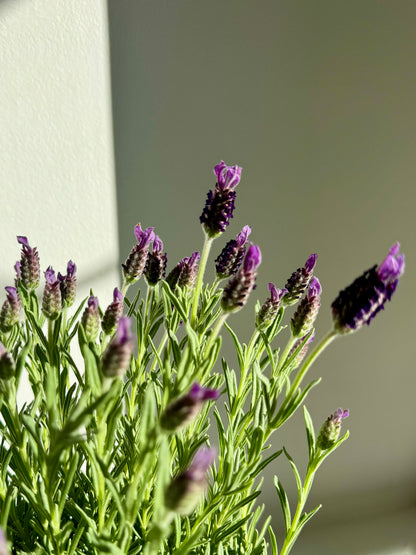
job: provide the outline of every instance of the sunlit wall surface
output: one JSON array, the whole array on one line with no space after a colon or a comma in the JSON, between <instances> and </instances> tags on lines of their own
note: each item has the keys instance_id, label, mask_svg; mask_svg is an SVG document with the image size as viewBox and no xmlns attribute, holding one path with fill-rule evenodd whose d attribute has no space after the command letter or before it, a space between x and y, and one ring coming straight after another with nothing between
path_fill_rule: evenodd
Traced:
<instances>
[{"instance_id":1,"label":"sunlit wall surface","mask_svg":"<svg viewBox=\"0 0 416 555\"><path fill-rule=\"evenodd\" d=\"M415 384L414 356L415 182L416 3L409 1L383 2L372 0L332 1L235 0L109 1L114 126L121 258L125 257L134 241L133 226L139 221L145 226L154 226L165 243L170 264L200 248L203 241L198 222L207 190L215 184L211 169L221 159L244 166L233 224L214 252L248 223L253 227L252 240L262 246L263 258L256 295L264 300L268 280L282 286L291 272L304 263L311 251L319 254L317 273L323 285L323 303L316 331L319 337L330 327L330 304L338 292L364 270L381 261L391 244L398 239L407 255L407 270L393 301L368 329L335 343L311 371L311 377L323 376L323 383L311 393L307 403L317 427L337 406L349 407L351 439L324 466L314 486L310 507L322 502L324 506L293 552L300 554L410 555L415 550L414 511L416 478L414 461L416 453L413 413ZM306 441L299 414L284 433L275 438L276 445L284 444L299 463L306 460ZM278 501L272 486L272 473L278 473L294 496L292 480L283 460L278 459L266 479L264 500L277 528L280 521ZM253 301L229 323L247 338L253 325Z\"/></svg>"}]
</instances>

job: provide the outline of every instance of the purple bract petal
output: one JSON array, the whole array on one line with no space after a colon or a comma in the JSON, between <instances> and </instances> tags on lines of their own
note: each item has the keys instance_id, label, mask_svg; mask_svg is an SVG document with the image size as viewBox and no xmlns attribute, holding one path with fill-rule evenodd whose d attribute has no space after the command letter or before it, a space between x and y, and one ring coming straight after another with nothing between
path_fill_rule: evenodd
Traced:
<instances>
[{"instance_id":1,"label":"purple bract petal","mask_svg":"<svg viewBox=\"0 0 416 555\"><path fill-rule=\"evenodd\" d=\"M250 236L251 230L250 226L246 225L247 226L244 226L242 230L236 237L236 242L238 247L240 247L244 245L247 241L249 234Z\"/></svg>"},{"instance_id":2,"label":"purple bract petal","mask_svg":"<svg viewBox=\"0 0 416 555\"><path fill-rule=\"evenodd\" d=\"M312 272L312 271L314 268L315 267L318 256L316 253L315 254L311 254L308 258L305 264L305 268L307 272Z\"/></svg>"},{"instance_id":3,"label":"purple bract petal","mask_svg":"<svg viewBox=\"0 0 416 555\"><path fill-rule=\"evenodd\" d=\"M154 241L153 244L153 253L161 253L163 249L163 244L161 240L158 235L155 235Z\"/></svg>"},{"instance_id":4,"label":"purple bract petal","mask_svg":"<svg viewBox=\"0 0 416 555\"><path fill-rule=\"evenodd\" d=\"M237 165L233 166L227 166L224 161L219 162L221 163L214 167L214 174L216 175L219 188L223 190L227 189L231 189L235 188L238 184L241 178L241 174L242 168Z\"/></svg>"},{"instance_id":5,"label":"purple bract petal","mask_svg":"<svg viewBox=\"0 0 416 555\"><path fill-rule=\"evenodd\" d=\"M258 267L261 262L261 252L258 246L251 244L248 250L243 263L244 269L246 272L250 272L254 270Z\"/></svg>"},{"instance_id":6,"label":"purple bract petal","mask_svg":"<svg viewBox=\"0 0 416 555\"><path fill-rule=\"evenodd\" d=\"M154 239L156 237L153 230L155 229L150 227L144 230L142 230L140 224L137 224L134 229L135 234L140 248L143 249L147 248Z\"/></svg>"},{"instance_id":7,"label":"purple bract petal","mask_svg":"<svg viewBox=\"0 0 416 555\"><path fill-rule=\"evenodd\" d=\"M202 401L214 399L218 399L220 392L217 390L201 387L198 383L194 383L191 388L188 395L194 401Z\"/></svg>"},{"instance_id":8,"label":"purple bract petal","mask_svg":"<svg viewBox=\"0 0 416 555\"><path fill-rule=\"evenodd\" d=\"M122 302L124 298L123 295L120 290L116 287L113 292L113 301L116 302Z\"/></svg>"},{"instance_id":9,"label":"purple bract petal","mask_svg":"<svg viewBox=\"0 0 416 555\"><path fill-rule=\"evenodd\" d=\"M29 247L29 243L27 237L23 236L17 236L18 243L23 245L25 247Z\"/></svg>"},{"instance_id":10,"label":"purple bract petal","mask_svg":"<svg viewBox=\"0 0 416 555\"><path fill-rule=\"evenodd\" d=\"M400 277L403 273L405 268L405 262L403 254L398 254L400 245L397 241L391 248L388 254L379 267L377 271L378 277L386 284L394 281Z\"/></svg>"},{"instance_id":11,"label":"purple bract petal","mask_svg":"<svg viewBox=\"0 0 416 555\"><path fill-rule=\"evenodd\" d=\"M310 283L308 292L308 296L309 298L316 297L321 295L322 289L321 285L317 277L313 277L313 278Z\"/></svg>"},{"instance_id":12,"label":"purple bract petal","mask_svg":"<svg viewBox=\"0 0 416 555\"><path fill-rule=\"evenodd\" d=\"M55 275L55 272L51 266L49 266L45 272L45 276L47 283L51 284L51 285L56 283L57 279Z\"/></svg>"}]
</instances>

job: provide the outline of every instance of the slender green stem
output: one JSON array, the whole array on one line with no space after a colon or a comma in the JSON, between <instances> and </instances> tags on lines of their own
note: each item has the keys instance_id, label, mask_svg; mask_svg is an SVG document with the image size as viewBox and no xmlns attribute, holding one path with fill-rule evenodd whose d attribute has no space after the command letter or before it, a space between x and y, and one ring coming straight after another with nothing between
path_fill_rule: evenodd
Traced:
<instances>
[{"instance_id":1,"label":"slender green stem","mask_svg":"<svg viewBox=\"0 0 416 555\"><path fill-rule=\"evenodd\" d=\"M195 327L197 315L199 300L200 295L203 283L203 279L207 262L213 239L206 235L201 255L198 274L197 280L194 291L193 297L193 301L191 313L191 325Z\"/></svg>"},{"instance_id":2,"label":"slender green stem","mask_svg":"<svg viewBox=\"0 0 416 555\"><path fill-rule=\"evenodd\" d=\"M213 328L207 344L206 345L204 351L204 355L208 353L210 350L227 318L229 314L230 313L224 312L219 316L219 317L216 322L214 328Z\"/></svg>"},{"instance_id":3,"label":"slender green stem","mask_svg":"<svg viewBox=\"0 0 416 555\"><path fill-rule=\"evenodd\" d=\"M241 406L244 402L246 400L242 398L242 394L247 377L248 371L251 365L252 359L252 351L255 343L259 335L259 331L255 330L248 345L245 358L244 363L240 371L240 380L236 396L233 405L231 412L231 417L234 418L234 417Z\"/></svg>"},{"instance_id":4,"label":"slender green stem","mask_svg":"<svg viewBox=\"0 0 416 555\"><path fill-rule=\"evenodd\" d=\"M278 376L284 365L293 346L296 342L298 338L292 335L288 342L287 343L284 350L279 358L278 367L277 365L276 371L276 375Z\"/></svg>"}]
</instances>

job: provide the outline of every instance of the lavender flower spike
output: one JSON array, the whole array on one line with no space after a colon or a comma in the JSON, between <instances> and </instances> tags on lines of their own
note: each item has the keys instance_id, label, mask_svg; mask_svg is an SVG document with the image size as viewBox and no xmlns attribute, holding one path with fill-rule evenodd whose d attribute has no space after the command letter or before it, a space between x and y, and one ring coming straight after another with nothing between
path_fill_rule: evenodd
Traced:
<instances>
[{"instance_id":1,"label":"lavender flower spike","mask_svg":"<svg viewBox=\"0 0 416 555\"><path fill-rule=\"evenodd\" d=\"M365 272L349 286L340 292L335 300L331 305L334 323L334 330L339 333L350 333L361 328L364 324L368 325L378 312L383 309L386 301L390 301L405 267L404 255L399 253L400 243L395 243L391 248L388 254L379 267L374 266Z\"/></svg>"},{"instance_id":2,"label":"lavender flower spike","mask_svg":"<svg viewBox=\"0 0 416 555\"><path fill-rule=\"evenodd\" d=\"M109 378L113 378L124 375L129 365L133 347L133 337L130 332L130 318L126 317L121 317L119 320L117 330L114 338L108 346L102 358L102 372L105 377Z\"/></svg>"},{"instance_id":3,"label":"lavender flower spike","mask_svg":"<svg viewBox=\"0 0 416 555\"><path fill-rule=\"evenodd\" d=\"M215 450L205 448L198 451L188 469L181 473L172 480L165 493L165 506L172 511L184 515L192 513L198 503L208 487L208 483L206 474L216 455Z\"/></svg>"},{"instance_id":4,"label":"lavender flower spike","mask_svg":"<svg viewBox=\"0 0 416 555\"><path fill-rule=\"evenodd\" d=\"M318 255L316 254L311 254L308 258L303 268L299 268L294 272L292 273L285 286L287 292L283 299L284 306L295 304L300 299L307 288L312 278Z\"/></svg>"},{"instance_id":5,"label":"lavender flower spike","mask_svg":"<svg viewBox=\"0 0 416 555\"><path fill-rule=\"evenodd\" d=\"M161 425L165 430L172 431L176 431L184 427L194 420L201 410L205 401L217 399L220 393L219 390L210 389L202 387L198 383L194 383L188 393L180 397L167 406L161 417Z\"/></svg>"},{"instance_id":6,"label":"lavender flower spike","mask_svg":"<svg viewBox=\"0 0 416 555\"><path fill-rule=\"evenodd\" d=\"M122 265L124 278L126 283L130 284L138 280L144 272L146 266L149 250L150 243L155 239L154 228L148 228L142 231L140 224L136 224L134 231L138 242L132 249L125 263Z\"/></svg>"},{"instance_id":7,"label":"lavender flower spike","mask_svg":"<svg viewBox=\"0 0 416 555\"><path fill-rule=\"evenodd\" d=\"M116 286L113 292L113 301L107 308L104 314L102 321L102 328L105 334L110 335L116 330L119 320L122 315L124 306L124 298L122 294Z\"/></svg>"},{"instance_id":8,"label":"lavender flower spike","mask_svg":"<svg viewBox=\"0 0 416 555\"><path fill-rule=\"evenodd\" d=\"M229 241L222 250L215 261L216 273L218 278L221 279L229 278L237 272L242 262L246 252L247 240L251 232L250 226L246 225L238 235L237 234L235 241L234 239Z\"/></svg>"},{"instance_id":9,"label":"lavender flower spike","mask_svg":"<svg viewBox=\"0 0 416 555\"><path fill-rule=\"evenodd\" d=\"M221 301L221 305L224 311L229 312L238 310L246 304L250 293L255 286L255 281L257 274L257 269L261 262L261 253L258 246L251 244L246 255L242 266L235 276L232 277L224 289Z\"/></svg>"},{"instance_id":10,"label":"lavender flower spike","mask_svg":"<svg viewBox=\"0 0 416 555\"><path fill-rule=\"evenodd\" d=\"M15 370L15 363L11 353L9 353L0 341L0 379L4 380L8 380L14 376ZM1 551L0 554L1 555Z\"/></svg>"},{"instance_id":11,"label":"lavender flower spike","mask_svg":"<svg viewBox=\"0 0 416 555\"><path fill-rule=\"evenodd\" d=\"M67 307L72 306L75 300L76 292L76 265L70 260L67 265L67 273L64 277L61 273L58 273L58 279L60 282L60 287L62 299L62 304Z\"/></svg>"},{"instance_id":12,"label":"lavender flower spike","mask_svg":"<svg viewBox=\"0 0 416 555\"><path fill-rule=\"evenodd\" d=\"M6 299L2 306L0 313L0 329L3 333L7 333L11 330L13 326L19 322L21 307L22 309L22 304L20 296L17 289L14 287L5 287L6 293Z\"/></svg>"},{"instance_id":13,"label":"lavender flower spike","mask_svg":"<svg viewBox=\"0 0 416 555\"><path fill-rule=\"evenodd\" d=\"M200 217L200 221L203 226L206 233L209 237L213 238L225 231L229 224L229 220L233 217L233 213L235 206L235 200L236 194L234 189L240 181L242 168L238 166L227 166L223 161L214 168L214 172L217 178L217 182L214 191L210 190L207 196L206 204Z\"/></svg>"},{"instance_id":14,"label":"lavender flower spike","mask_svg":"<svg viewBox=\"0 0 416 555\"><path fill-rule=\"evenodd\" d=\"M187 257L183 258L171 271L167 277L166 280L173 292L177 284L182 289L186 287L193 290L197 278L198 270L198 265L200 258L200 253L196 251L189 258Z\"/></svg>"},{"instance_id":15,"label":"lavender flower spike","mask_svg":"<svg viewBox=\"0 0 416 555\"><path fill-rule=\"evenodd\" d=\"M333 446L338 439L340 434L342 419L349 417L349 411L338 408L323 424L319 433L316 444L318 449L324 450L328 449Z\"/></svg>"},{"instance_id":16,"label":"lavender flower spike","mask_svg":"<svg viewBox=\"0 0 416 555\"><path fill-rule=\"evenodd\" d=\"M256 319L256 325L257 329L263 331L269 327L276 317L281 304L281 300L287 292L286 288L280 289L276 288L273 283L269 283L268 286L271 294L269 298L267 298L257 314Z\"/></svg>"},{"instance_id":17,"label":"lavender flower spike","mask_svg":"<svg viewBox=\"0 0 416 555\"><path fill-rule=\"evenodd\" d=\"M314 277L310 283L307 295L302 299L291 321L291 329L294 337L300 337L305 335L312 327L317 316L320 306L320 297L322 289L318 278Z\"/></svg>"},{"instance_id":18,"label":"lavender flower spike","mask_svg":"<svg viewBox=\"0 0 416 555\"><path fill-rule=\"evenodd\" d=\"M40 266L39 255L35 246L33 249L30 245L27 238L23 236L17 236L17 240L22 246L22 251L19 270L20 272L20 279L25 288L30 291L35 289L39 285L40 277Z\"/></svg>"},{"instance_id":19,"label":"lavender flower spike","mask_svg":"<svg viewBox=\"0 0 416 555\"><path fill-rule=\"evenodd\" d=\"M93 342L96 338L99 332L100 320L98 297L90 296L87 302L87 306L84 311L81 320L82 325L85 331L86 337L89 342Z\"/></svg>"},{"instance_id":20,"label":"lavender flower spike","mask_svg":"<svg viewBox=\"0 0 416 555\"><path fill-rule=\"evenodd\" d=\"M51 266L49 266L45 273L46 282L42 302L42 311L48 319L52 320L57 319L62 310L62 301L60 285L61 284L60 280L56 278L55 273Z\"/></svg>"},{"instance_id":21,"label":"lavender flower spike","mask_svg":"<svg viewBox=\"0 0 416 555\"><path fill-rule=\"evenodd\" d=\"M160 238L156 235L153 243L152 252L149 252L147 262L144 273L147 283L151 286L155 286L159 281L165 277L167 261L167 255L163 253L163 244Z\"/></svg>"}]
</instances>

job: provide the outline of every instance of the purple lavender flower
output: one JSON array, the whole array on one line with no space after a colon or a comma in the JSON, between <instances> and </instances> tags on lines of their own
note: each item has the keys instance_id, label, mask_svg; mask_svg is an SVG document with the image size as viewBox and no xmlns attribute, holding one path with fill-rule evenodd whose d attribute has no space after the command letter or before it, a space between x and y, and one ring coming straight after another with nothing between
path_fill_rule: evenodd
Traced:
<instances>
[{"instance_id":1,"label":"purple lavender flower","mask_svg":"<svg viewBox=\"0 0 416 555\"><path fill-rule=\"evenodd\" d=\"M5 287L6 293L6 299L3 304L0 313L0 329L3 333L7 333L11 330L13 326L19 322L21 307L22 309L22 304L20 296L17 289L14 287Z\"/></svg>"},{"instance_id":2,"label":"purple lavender flower","mask_svg":"<svg viewBox=\"0 0 416 555\"><path fill-rule=\"evenodd\" d=\"M20 271L21 281L25 288L30 291L35 289L39 285L40 277L40 266L39 255L35 246L33 249L29 244L27 238L23 236L17 236L17 240L22 246L22 250L20 264Z\"/></svg>"},{"instance_id":3,"label":"purple lavender flower","mask_svg":"<svg viewBox=\"0 0 416 555\"><path fill-rule=\"evenodd\" d=\"M86 337L89 342L93 342L96 338L98 334L100 325L100 319L98 297L90 296L87 302L87 306L84 311L81 320L82 325L85 331Z\"/></svg>"},{"instance_id":4,"label":"purple lavender flower","mask_svg":"<svg viewBox=\"0 0 416 555\"><path fill-rule=\"evenodd\" d=\"M0 341L0 379L7 380L14 376L15 370L15 363L11 353L9 353ZM1 550L0 554L1 555Z\"/></svg>"},{"instance_id":5,"label":"purple lavender flower","mask_svg":"<svg viewBox=\"0 0 416 555\"><path fill-rule=\"evenodd\" d=\"M277 289L273 283L269 283L268 286L271 294L269 298L267 298L257 314L256 319L256 325L257 329L263 331L269 327L274 320L277 314L280 307L282 298L286 294L287 290L283 288L284 289Z\"/></svg>"},{"instance_id":6,"label":"purple lavender flower","mask_svg":"<svg viewBox=\"0 0 416 555\"><path fill-rule=\"evenodd\" d=\"M359 329L365 324L369 325L371 321L380 310L384 308L386 301L390 300L397 286L399 278L403 274L405 266L404 255L399 253L400 243L395 243L380 266L374 266L365 272L349 286L340 292L335 300L331 305L334 323L334 329L339 333L349 333Z\"/></svg>"},{"instance_id":7,"label":"purple lavender flower","mask_svg":"<svg viewBox=\"0 0 416 555\"><path fill-rule=\"evenodd\" d=\"M214 167L214 172L217 178L217 182L214 191L210 190L207 196L206 204L200 217L200 221L209 237L213 238L225 231L226 227L229 225L229 221L233 216L236 194L234 189L240 181L242 168L238 166L228 166L222 161Z\"/></svg>"},{"instance_id":8,"label":"purple lavender flower","mask_svg":"<svg viewBox=\"0 0 416 555\"><path fill-rule=\"evenodd\" d=\"M76 292L76 265L70 260L67 265L67 273L64 277L61 273L58 273L58 279L60 283L60 287L62 300L62 304L67 307L72 306L75 300Z\"/></svg>"},{"instance_id":9,"label":"purple lavender flower","mask_svg":"<svg viewBox=\"0 0 416 555\"><path fill-rule=\"evenodd\" d=\"M172 270L167 277L166 281L169 285L172 291L174 291L177 284L182 290L185 286L192 290L197 279L198 269L198 265L200 257L200 252L194 252L189 258L187 257L183 258Z\"/></svg>"},{"instance_id":10,"label":"purple lavender flower","mask_svg":"<svg viewBox=\"0 0 416 555\"><path fill-rule=\"evenodd\" d=\"M168 509L174 512L184 515L192 513L207 489L208 485L207 476L207 472L214 460L216 453L214 449L200 449L196 454L189 468L172 480L165 493L165 504Z\"/></svg>"},{"instance_id":11,"label":"purple lavender flower","mask_svg":"<svg viewBox=\"0 0 416 555\"><path fill-rule=\"evenodd\" d=\"M163 255L163 244L160 238L156 235L153 243L152 252L149 252L147 262L144 273L146 279L148 284L152 286L156 285L159 281L165 277L167 261L167 256L165 252Z\"/></svg>"},{"instance_id":12,"label":"purple lavender flower","mask_svg":"<svg viewBox=\"0 0 416 555\"><path fill-rule=\"evenodd\" d=\"M202 387L198 383L194 383L188 393L180 397L167 406L161 417L161 425L165 430L172 431L176 431L184 427L194 420L201 410L205 401L217 399L219 395L219 390L210 389Z\"/></svg>"},{"instance_id":13,"label":"purple lavender flower","mask_svg":"<svg viewBox=\"0 0 416 555\"><path fill-rule=\"evenodd\" d=\"M322 289L318 278L314 277L313 278L310 283L307 295L302 299L291 321L291 329L294 337L300 337L305 335L311 329L316 318L320 307L320 297Z\"/></svg>"},{"instance_id":14,"label":"purple lavender flower","mask_svg":"<svg viewBox=\"0 0 416 555\"><path fill-rule=\"evenodd\" d=\"M215 261L216 273L218 278L222 279L229 278L237 272L242 262L246 252L247 240L251 232L251 229L247 224L236 237L236 239L231 240L227 243L218 256Z\"/></svg>"},{"instance_id":15,"label":"purple lavender flower","mask_svg":"<svg viewBox=\"0 0 416 555\"><path fill-rule=\"evenodd\" d=\"M107 308L104 314L102 321L102 328L105 334L110 335L116 330L119 320L122 315L124 306L124 298L122 294L116 286L113 292L113 301Z\"/></svg>"},{"instance_id":16,"label":"purple lavender flower","mask_svg":"<svg viewBox=\"0 0 416 555\"><path fill-rule=\"evenodd\" d=\"M120 317L116 333L113 339L109 344L102 358L102 372L105 377L109 378L113 378L124 375L130 363L130 360L133 348L133 337L130 332L130 318L126 317Z\"/></svg>"},{"instance_id":17,"label":"purple lavender flower","mask_svg":"<svg viewBox=\"0 0 416 555\"><path fill-rule=\"evenodd\" d=\"M248 250L242 265L236 275L231 278L224 289L221 301L221 305L224 311L228 312L238 310L246 304L250 293L255 286L255 281L257 274L257 269L261 262L261 253L258 246L251 244Z\"/></svg>"},{"instance_id":18,"label":"purple lavender flower","mask_svg":"<svg viewBox=\"0 0 416 555\"><path fill-rule=\"evenodd\" d=\"M333 414L329 416L322 426L318 435L316 444L318 449L323 450L330 449L338 439L340 434L342 419L349 417L349 411L338 408Z\"/></svg>"},{"instance_id":19,"label":"purple lavender flower","mask_svg":"<svg viewBox=\"0 0 416 555\"><path fill-rule=\"evenodd\" d=\"M142 231L140 224L136 224L134 231L138 242L132 249L124 265L122 265L124 278L126 283L130 284L138 280L144 272L148 256L150 243L155 239L154 228L148 228Z\"/></svg>"},{"instance_id":20,"label":"purple lavender flower","mask_svg":"<svg viewBox=\"0 0 416 555\"><path fill-rule=\"evenodd\" d=\"M284 306L295 304L302 296L309 284L312 278L318 255L316 254L311 254L308 258L303 268L299 268L294 272L292 273L285 286L287 292L283 299Z\"/></svg>"},{"instance_id":21,"label":"purple lavender flower","mask_svg":"<svg viewBox=\"0 0 416 555\"><path fill-rule=\"evenodd\" d=\"M48 319L52 320L57 319L62 310L62 301L60 285L61 284L60 280L56 278L53 268L49 266L45 273L46 282L42 300L42 311Z\"/></svg>"}]
</instances>

